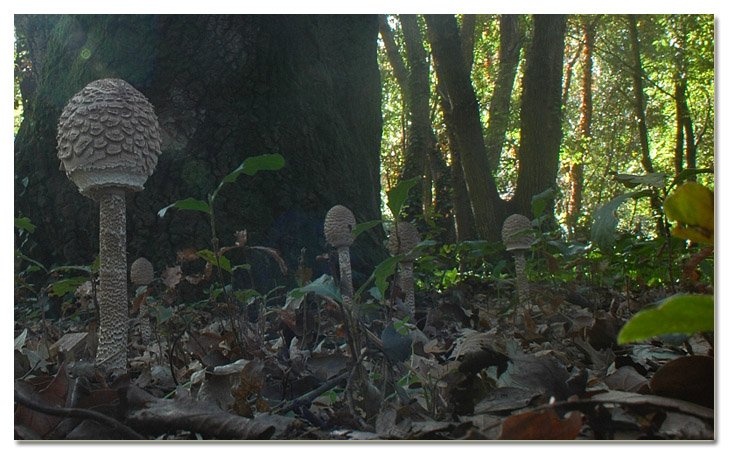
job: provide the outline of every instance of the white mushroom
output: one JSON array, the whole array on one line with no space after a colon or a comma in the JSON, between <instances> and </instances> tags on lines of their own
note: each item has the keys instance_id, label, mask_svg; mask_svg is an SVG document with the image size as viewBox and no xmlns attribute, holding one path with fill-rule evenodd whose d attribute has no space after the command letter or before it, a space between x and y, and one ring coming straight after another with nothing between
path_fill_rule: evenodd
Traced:
<instances>
[{"instance_id":1,"label":"white mushroom","mask_svg":"<svg viewBox=\"0 0 730 456\"><path fill-rule=\"evenodd\" d=\"M325 237L328 244L337 249L338 255L340 274L340 286L345 307L350 311L352 308L354 292L352 278L352 273L349 248L354 241L354 236L352 232L356 225L356 222L353 214L347 207L340 205L335 205L328 212L325 219L324 228Z\"/></svg>"},{"instance_id":2,"label":"white mushroom","mask_svg":"<svg viewBox=\"0 0 730 456\"><path fill-rule=\"evenodd\" d=\"M518 297L520 306L529 306L529 293L528 284L525 272L525 253L531 246L534 241L533 229L530 220L525 216L518 214L513 214L507 218L504 222L502 230L502 239L507 251L513 252L515 259L515 265Z\"/></svg>"},{"instance_id":3,"label":"white mushroom","mask_svg":"<svg viewBox=\"0 0 730 456\"><path fill-rule=\"evenodd\" d=\"M408 253L420 243L420 237L418 231L412 224L400 220L396 224L389 238L388 245L388 249L393 256ZM400 261L400 286L405 295L405 304L413 316L415 314L414 278L413 275L413 265L416 255L412 253Z\"/></svg>"},{"instance_id":4,"label":"white mushroom","mask_svg":"<svg viewBox=\"0 0 730 456\"><path fill-rule=\"evenodd\" d=\"M157 164L161 149L158 121L153 107L143 95L122 79L101 79L90 83L70 100L64 109L58 123L57 144L61 168L76 185L82 194L100 203L100 283L99 298L100 324L96 364L106 375L115 376L126 372L128 313L127 298L125 193L131 191L140 191Z\"/></svg>"}]
</instances>

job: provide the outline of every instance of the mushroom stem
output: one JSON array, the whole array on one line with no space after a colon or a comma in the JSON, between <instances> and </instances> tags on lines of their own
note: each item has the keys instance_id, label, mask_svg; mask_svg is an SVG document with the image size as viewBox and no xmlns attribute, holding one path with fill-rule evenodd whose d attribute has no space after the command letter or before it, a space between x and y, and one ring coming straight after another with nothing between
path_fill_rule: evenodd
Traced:
<instances>
[{"instance_id":1,"label":"mushroom stem","mask_svg":"<svg viewBox=\"0 0 730 456\"><path fill-rule=\"evenodd\" d=\"M400 263L401 267L400 287L405 294L404 304L413 316L415 316L414 278L413 263L408 261L404 261Z\"/></svg>"},{"instance_id":2,"label":"mushroom stem","mask_svg":"<svg viewBox=\"0 0 730 456\"><path fill-rule=\"evenodd\" d=\"M103 372L115 376L126 372L127 356L128 318L126 268L126 236L125 191L120 188L108 188L99 194L100 210L100 254L99 275L100 279L99 302L100 323L99 332L99 346L97 347L96 364Z\"/></svg>"},{"instance_id":3,"label":"mushroom stem","mask_svg":"<svg viewBox=\"0 0 730 456\"><path fill-rule=\"evenodd\" d=\"M520 307L529 309L530 304L529 301L529 294L528 283L525 272L526 264L524 253L525 252L521 250L514 251L515 257L516 284L517 286L518 300Z\"/></svg>"},{"instance_id":4,"label":"mushroom stem","mask_svg":"<svg viewBox=\"0 0 730 456\"><path fill-rule=\"evenodd\" d=\"M337 248L340 272L340 286L342 293L343 300L346 309L351 310L353 301L354 291L353 287L351 263L349 249L347 246L341 246Z\"/></svg>"}]
</instances>

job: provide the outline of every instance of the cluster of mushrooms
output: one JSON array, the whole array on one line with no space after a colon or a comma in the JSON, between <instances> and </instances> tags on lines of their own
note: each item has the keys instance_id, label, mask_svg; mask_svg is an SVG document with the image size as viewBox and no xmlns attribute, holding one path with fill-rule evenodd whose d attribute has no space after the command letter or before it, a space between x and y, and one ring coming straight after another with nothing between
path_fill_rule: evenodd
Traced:
<instances>
[{"instance_id":1,"label":"cluster of mushrooms","mask_svg":"<svg viewBox=\"0 0 730 456\"><path fill-rule=\"evenodd\" d=\"M125 200L127 193L140 191L154 170L161 152L160 128L153 107L143 95L123 79L101 79L89 83L67 103L58 122L57 145L61 168L84 196L99 202L100 206L99 328L96 366L107 376L115 377L126 372L129 322L127 291L126 227ZM349 249L354 241L355 216L346 206L336 205L326 215L324 229L326 240L338 253L341 292L346 309L352 310L354 293ZM386 246L393 256L406 255L400 262L400 289L405 294L404 303L411 315L415 315L413 265L416 255L411 251L421 242L417 228L407 222L397 221ZM524 305L528 299L524 254L533 241L529 219L520 215L512 215L504 223L502 235L507 250L515 253L519 301ZM131 264L130 277L134 286L145 286L151 282L154 274L152 264L143 257Z\"/></svg>"}]
</instances>

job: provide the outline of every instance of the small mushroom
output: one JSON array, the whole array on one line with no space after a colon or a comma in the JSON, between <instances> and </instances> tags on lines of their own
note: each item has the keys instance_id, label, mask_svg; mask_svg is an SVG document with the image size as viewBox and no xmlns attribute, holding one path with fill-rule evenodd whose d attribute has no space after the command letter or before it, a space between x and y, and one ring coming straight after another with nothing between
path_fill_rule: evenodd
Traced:
<instances>
[{"instance_id":1,"label":"small mushroom","mask_svg":"<svg viewBox=\"0 0 730 456\"><path fill-rule=\"evenodd\" d=\"M133 262L130 268L130 280L135 287L139 287L149 285L154 278L154 269L152 263L144 257L140 257ZM150 323L150 314L146 304L146 298L148 291L145 291L142 296L142 300L139 313L139 330L143 343L147 345L152 342L152 329Z\"/></svg>"},{"instance_id":2,"label":"small mushroom","mask_svg":"<svg viewBox=\"0 0 730 456\"><path fill-rule=\"evenodd\" d=\"M529 306L529 293L528 284L525 272L525 253L531 246L534 241L534 236L530 220L525 216L518 214L513 214L507 218L504 222L502 230L502 240L505 245L507 251L513 252L515 259L515 265L517 284L517 289L520 306Z\"/></svg>"},{"instance_id":3,"label":"small mushroom","mask_svg":"<svg viewBox=\"0 0 730 456\"><path fill-rule=\"evenodd\" d=\"M395 226L388 240L388 249L393 256L408 253L420 243L420 237L418 231L411 223L400 221L395 224ZM413 265L416 255L412 253L403 258L400 262L401 275L400 273L400 285L401 289L405 294L405 306L415 316L414 276L413 278Z\"/></svg>"},{"instance_id":4,"label":"small mushroom","mask_svg":"<svg viewBox=\"0 0 730 456\"><path fill-rule=\"evenodd\" d=\"M154 278L154 271L152 263L144 257L140 257L131 264L130 271L130 279L133 285L139 287L148 285Z\"/></svg>"},{"instance_id":5,"label":"small mushroom","mask_svg":"<svg viewBox=\"0 0 730 456\"><path fill-rule=\"evenodd\" d=\"M100 205L100 270L99 310L100 314L99 337L96 361L97 367L110 376L117 376L126 372L128 327L125 194L131 191L141 191L145 182L154 170L161 152L161 143L157 118L153 107L143 95L122 79L101 79L89 83L67 103L58 122L57 145L61 167L83 195L98 201Z\"/></svg>"},{"instance_id":6,"label":"small mushroom","mask_svg":"<svg viewBox=\"0 0 730 456\"><path fill-rule=\"evenodd\" d=\"M354 241L354 236L352 232L356 225L354 214L347 207L340 205L335 205L328 212L325 219L324 230L325 237L328 244L337 249L340 273L340 286L345 307L349 310L352 309L353 298L354 294L351 264L349 248Z\"/></svg>"}]
</instances>

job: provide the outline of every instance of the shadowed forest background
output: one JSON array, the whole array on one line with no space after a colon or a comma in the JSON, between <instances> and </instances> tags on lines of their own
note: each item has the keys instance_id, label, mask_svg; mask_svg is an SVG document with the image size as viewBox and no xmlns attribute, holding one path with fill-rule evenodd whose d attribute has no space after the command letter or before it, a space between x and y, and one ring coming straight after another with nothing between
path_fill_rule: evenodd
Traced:
<instances>
[{"instance_id":1,"label":"shadowed forest background","mask_svg":"<svg viewBox=\"0 0 730 456\"><path fill-rule=\"evenodd\" d=\"M163 152L143 191L127 195L127 258L147 257L159 277L156 292L130 289L133 314L149 304L160 350L145 367L159 363L173 370L171 390L195 370L187 356L175 353L175 345L200 323L184 312L222 312L222 296L231 293L240 323L217 335L227 341L226 360L246 359L264 363L254 378L282 379L257 347L278 336L289 350L312 349L350 332L346 327L306 341L313 324L326 325L325 308L307 306L271 311L301 297L295 293L325 277L338 283L337 258L326 242L322 223L332 205L346 205L362 229L351 249L353 277L360 301L376 310L361 319L389 350L384 335L396 317L432 371L463 354L467 328L484 333L506 324L523 335L522 352L534 354L561 314L573 324L556 338L582 337L591 348L580 348L596 382L604 381L615 361L616 337L622 325L643 307L684 292L711 297L714 281L714 227L678 219L664 204L686 182L714 191L715 85L715 18L711 15L15 15L15 115L14 178L16 340L26 327L38 338L16 373L57 376L55 353L38 349L75 330L93 336L94 307L79 290L93 282L99 242L98 204L80 193L59 168L56 146L58 119L66 103L89 82L103 78L123 78L149 99L159 119ZM475 371L453 380L445 370L438 375L449 387L425 386L424 376L405 393L386 386L401 406L409 393L426 402L412 421L470 414L496 385L473 387ZM425 242L414 267L417 312L403 319L398 270L386 247L396 219L412 222ZM384 438L460 438L471 432L477 438L494 438L489 424L472 422L475 431L413 428L386 437L374 423L384 410L365 410L356 418L348 388L328 404L348 403L349 410L334 408L329 420ZM501 242L503 222L513 213L528 217L535 240L527 254L532 306L523 315L515 287L513 258ZM211 243L211 218L196 210L160 210L189 197L203 201L245 159L267 154L281 154L286 164L278 171L257 173L221 187L215 202L215 243ZM362 374L363 355L332 359L325 375L273 392L249 390L270 403L249 402L248 418L320 386L340 374L333 366ZM230 253L225 282L213 273L211 246L245 246ZM623 437L707 438L705 431L687 435L638 426ZM616 438L615 430L603 431L566 431L565 438ZM575 324L584 315L556 310L562 305L591 310L591 323ZM516 352L503 346L485 365L497 366ZM632 358L646 383L658 367ZM572 352L559 358L567 370L585 368ZM287 426L277 422L275 438L302 438ZM705 332L695 343L711 356L712 339ZM636 392L648 393L648 387L632 376ZM564 386L560 398L586 391ZM713 399L682 396L708 407ZM673 227L694 229L701 235L684 235ZM445 318L459 323L444 328L435 322ZM394 427L406 415L399 408Z\"/></svg>"}]
</instances>

